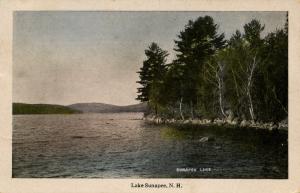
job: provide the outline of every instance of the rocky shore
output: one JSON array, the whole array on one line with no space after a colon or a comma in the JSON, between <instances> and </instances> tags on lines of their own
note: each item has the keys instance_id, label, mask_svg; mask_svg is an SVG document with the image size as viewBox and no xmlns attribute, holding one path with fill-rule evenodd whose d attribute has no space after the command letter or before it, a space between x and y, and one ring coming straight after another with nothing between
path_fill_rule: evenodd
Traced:
<instances>
[{"instance_id":1,"label":"rocky shore","mask_svg":"<svg viewBox=\"0 0 300 193\"><path fill-rule=\"evenodd\" d=\"M273 130L279 130L288 131L288 120L287 118L278 123L270 122L262 122L256 121L258 122L246 120L239 121L238 119L220 119L218 118L213 120L207 119L192 119L184 120L168 119L164 119L150 115L148 115L143 118L146 122L150 123L159 124L180 124L185 125L183 124L202 125L210 126L215 125L220 126L249 128L260 129L264 129L272 131Z\"/></svg>"}]
</instances>

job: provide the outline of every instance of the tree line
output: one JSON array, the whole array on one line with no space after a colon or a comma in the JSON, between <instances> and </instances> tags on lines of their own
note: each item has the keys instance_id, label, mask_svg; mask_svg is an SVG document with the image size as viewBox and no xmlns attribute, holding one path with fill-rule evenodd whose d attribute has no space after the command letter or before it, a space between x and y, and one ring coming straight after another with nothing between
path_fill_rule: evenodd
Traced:
<instances>
[{"instance_id":1,"label":"tree line","mask_svg":"<svg viewBox=\"0 0 300 193\"><path fill-rule=\"evenodd\" d=\"M210 16L198 17L194 22L190 20L174 41L176 56L172 62L167 63L168 52L160 48L157 43L152 42L145 51L146 58L138 72L140 76L137 100L148 103L148 113L164 119L213 119L217 118L224 119L229 118L233 119L259 121L280 121L286 118L288 114L288 20L282 29L277 29L263 37L261 36L265 26L255 19L244 25L244 32L237 30L227 41L223 33L218 33L218 26Z\"/></svg>"}]
</instances>

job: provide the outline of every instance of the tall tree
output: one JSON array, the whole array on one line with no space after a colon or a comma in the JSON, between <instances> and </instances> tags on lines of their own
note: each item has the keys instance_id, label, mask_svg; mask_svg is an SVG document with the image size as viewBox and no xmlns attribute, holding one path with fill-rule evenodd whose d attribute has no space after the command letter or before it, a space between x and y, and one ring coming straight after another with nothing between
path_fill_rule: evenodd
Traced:
<instances>
[{"instance_id":1,"label":"tall tree","mask_svg":"<svg viewBox=\"0 0 300 193\"><path fill-rule=\"evenodd\" d=\"M204 17L200 17L196 20L191 22L191 19L185 27L185 30L180 32L178 36L178 40L175 40L175 49L174 49L177 53L177 58L175 63L180 65L183 71L181 78L182 86L181 97L181 101L190 106L191 112L192 119L194 115L194 108L195 104L201 103L205 103L206 97L206 87L202 84L206 84L202 80L201 74L203 73L203 67L205 62L219 49L223 48L225 42L224 39L224 34L217 34L218 25L214 23L213 18L209 16ZM198 97L199 94L203 96Z\"/></svg>"},{"instance_id":2,"label":"tall tree","mask_svg":"<svg viewBox=\"0 0 300 193\"><path fill-rule=\"evenodd\" d=\"M263 59L263 65L260 66L258 70L260 75L255 84L258 85L256 89L258 105L261 109L260 108L259 116L263 119L269 121L279 121L287 117L288 111L288 31L287 22L283 29L278 29L274 32L269 33L265 38L265 43L264 48L262 52Z\"/></svg>"},{"instance_id":3,"label":"tall tree","mask_svg":"<svg viewBox=\"0 0 300 193\"><path fill-rule=\"evenodd\" d=\"M263 44L263 40L261 38L261 33L264 29L264 26L260 24L261 23L257 20L252 20L252 21L244 26L245 35L244 36L248 44L245 45L247 50L248 50L248 55L249 57L246 65L247 83L246 89L249 103L249 110L252 121L256 118L255 113L253 101L253 97L251 93L255 75L254 74L256 70L257 66L261 61L260 53L261 53L262 48Z\"/></svg>"},{"instance_id":4,"label":"tall tree","mask_svg":"<svg viewBox=\"0 0 300 193\"><path fill-rule=\"evenodd\" d=\"M168 65L170 66L169 67L166 75L164 84L165 86L163 93L167 100L166 102L166 106L172 111L172 117L175 118L175 117L184 120L183 103L183 89L184 84L183 75L184 72L183 67L179 62L173 61L173 63Z\"/></svg>"},{"instance_id":5,"label":"tall tree","mask_svg":"<svg viewBox=\"0 0 300 193\"><path fill-rule=\"evenodd\" d=\"M227 82L230 89L227 91L235 91L231 92L236 96L231 98L231 107L235 110L238 115L243 117L243 119L250 117L251 121L256 119L255 106L253 98L255 87L253 84L255 80L258 66L262 64L261 60L261 53L263 45L263 41L261 37L261 33L264 29L264 26L260 24L259 20L253 20L243 26L246 33L242 34L238 31L233 35L229 42L226 61L229 66L228 66L231 79Z\"/></svg>"},{"instance_id":6,"label":"tall tree","mask_svg":"<svg viewBox=\"0 0 300 193\"><path fill-rule=\"evenodd\" d=\"M230 108L236 116L241 117L247 113L247 107L244 105L247 104L247 100L245 88L246 82L245 80L246 74L244 63L247 59L248 54L245 48L245 42L242 35L240 31L237 30L232 36L229 41L227 48L222 51L226 53L222 59L226 64L227 68L227 75L229 78L225 80L226 88L227 88L225 92L226 99L229 104Z\"/></svg>"},{"instance_id":7,"label":"tall tree","mask_svg":"<svg viewBox=\"0 0 300 193\"><path fill-rule=\"evenodd\" d=\"M226 57L226 52L225 50L221 50L213 56L210 60L205 63L205 74L204 79L208 85L210 82L213 89L214 87L217 94L217 99L219 106L219 110L222 117L224 118L227 116L225 112L225 100L224 96L225 88L225 76L226 64L223 58Z\"/></svg>"},{"instance_id":8,"label":"tall tree","mask_svg":"<svg viewBox=\"0 0 300 193\"><path fill-rule=\"evenodd\" d=\"M157 108L159 101L164 97L160 95L160 90L162 86L166 71L166 58L168 55L167 51L161 49L155 42L151 43L149 47L145 50L146 60L143 61L143 65L140 69L139 74L140 80L136 82L142 85L142 87L138 88L138 93L137 100L139 100L142 102L152 102L149 104L152 104L155 108L155 112L157 112Z\"/></svg>"}]
</instances>

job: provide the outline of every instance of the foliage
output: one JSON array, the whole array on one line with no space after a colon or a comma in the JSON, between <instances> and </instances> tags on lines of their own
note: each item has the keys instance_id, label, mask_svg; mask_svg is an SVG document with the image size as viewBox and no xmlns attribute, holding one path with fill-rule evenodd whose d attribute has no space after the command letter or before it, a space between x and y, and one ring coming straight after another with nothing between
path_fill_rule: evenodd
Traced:
<instances>
[{"instance_id":1,"label":"foliage","mask_svg":"<svg viewBox=\"0 0 300 193\"><path fill-rule=\"evenodd\" d=\"M167 52L161 49L153 42L145 52L147 58L144 62L140 72L140 81L138 81L142 86L138 91L138 101L148 101L150 109L162 118L173 118L177 119L198 118L212 119L217 118L233 118L264 121L279 121L287 118L288 108L288 27L287 21L284 27L268 34L263 39L261 35L265 27L257 20L252 20L244 26L244 34L237 30L229 40L224 40L224 33L218 33L218 27L210 16L203 16L194 21L190 21L180 33L175 41L175 47L176 57L170 64L166 64Z\"/></svg>"},{"instance_id":2,"label":"foliage","mask_svg":"<svg viewBox=\"0 0 300 193\"><path fill-rule=\"evenodd\" d=\"M207 95L211 90L204 80L205 74L205 64L219 49L223 48L225 43L224 38L224 34L219 35L217 32L218 27L210 16L203 17L199 17L196 21L191 21L191 19L185 27L185 30L180 32L178 36L178 40L175 40L175 49L174 49L177 53L177 58L175 64L180 67L182 72L180 77L181 81L181 96L183 100L183 103L190 107L191 111L189 116L194 117L194 106L198 107L202 107L204 112L208 112L211 107L207 107L202 104L207 104L211 96Z\"/></svg>"},{"instance_id":3,"label":"foliage","mask_svg":"<svg viewBox=\"0 0 300 193\"><path fill-rule=\"evenodd\" d=\"M166 68L166 58L168 55L167 51L162 50L156 43L151 43L147 50L145 50L145 54L147 58L143 63L143 65L139 72L140 79L141 80L137 82L143 86L137 90L139 94L136 100L140 100L142 102L149 101L149 105L154 107L156 114L158 110L161 106L160 104L164 102L165 97L160 93L163 89L164 79L167 69Z\"/></svg>"}]
</instances>

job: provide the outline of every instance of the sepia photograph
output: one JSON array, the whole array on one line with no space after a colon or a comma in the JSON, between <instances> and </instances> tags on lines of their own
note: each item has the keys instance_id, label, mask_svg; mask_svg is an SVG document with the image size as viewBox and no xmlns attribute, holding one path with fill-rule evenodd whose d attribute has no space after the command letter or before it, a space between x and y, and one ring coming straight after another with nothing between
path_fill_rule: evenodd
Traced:
<instances>
[{"instance_id":1,"label":"sepia photograph","mask_svg":"<svg viewBox=\"0 0 300 193\"><path fill-rule=\"evenodd\" d=\"M146 178L246 179L288 179L289 172L288 139L288 95L289 61L288 57L289 19L289 11L50 11L15 10L13 14L12 61L12 178L99 178L103 179Z\"/></svg>"}]
</instances>

